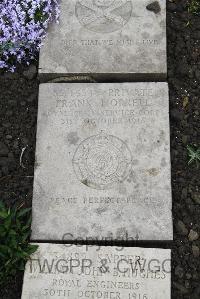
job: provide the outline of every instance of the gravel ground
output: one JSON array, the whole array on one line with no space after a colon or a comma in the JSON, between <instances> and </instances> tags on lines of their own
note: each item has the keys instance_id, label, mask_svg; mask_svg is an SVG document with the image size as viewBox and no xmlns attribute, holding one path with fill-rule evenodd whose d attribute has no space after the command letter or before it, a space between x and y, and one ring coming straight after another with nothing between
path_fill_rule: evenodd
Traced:
<instances>
[{"instance_id":1,"label":"gravel ground","mask_svg":"<svg viewBox=\"0 0 200 299\"><path fill-rule=\"evenodd\" d=\"M168 77L170 93L171 139L172 175L173 205L174 231L174 242L172 254L172 298L187 299L200 299L200 191L200 170L195 165L187 166L187 159L188 161L186 146L189 144L196 144L200 146L200 104L199 100L200 90L200 17L188 14L186 6L186 1L176 1L177 4L168 2L168 18Z\"/></svg>"},{"instance_id":2,"label":"gravel ground","mask_svg":"<svg viewBox=\"0 0 200 299\"><path fill-rule=\"evenodd\" d=\"M200 145L200 103L199 99L200 91L200 17L187 13L186 0L168 1L167 25L168 31L168 78L170 90L171 145L172 167L173 207L174 229L174 240L172 254L172 299L200 299L200 294L200 182L199 178L200 172L195 164L188 166L187 145L192 144ZM24 203L24 206L31 206L33 177L35 144L37 109L37 96L39 82L37 78L37 66L33 64L30 68L20 69L14 74L1 74L0 79L0 181L0 197L9 205ZM5 288L0 290L0 299L20 299L21 295L22 276L20 272Z\"/></svg>"}]
</instances>

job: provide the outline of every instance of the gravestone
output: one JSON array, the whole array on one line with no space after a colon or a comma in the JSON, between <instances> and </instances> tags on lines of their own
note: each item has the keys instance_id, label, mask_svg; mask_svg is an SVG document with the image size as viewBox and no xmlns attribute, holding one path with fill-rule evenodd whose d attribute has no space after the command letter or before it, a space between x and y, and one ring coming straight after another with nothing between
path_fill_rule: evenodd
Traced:
<instances>
[{"instance_id":1,"label":"gravestone","mask_svg":"<svg viewBox=\"0 0 200 299\"><path fill-rule=\"evenodd\" d=\"M158 0L156 7L152 6L153 0L75 0L67 1L61 0L61 6L60 25L53 24L50 29L40 53L39 73L41 78L48 79L62 75L83 74L90 75L98 81L108 79L136 80L140 79L162 80L166 78L167 69L166 58L166 0Z\"/></svg>"},{"instance_id":2,"label":"gravestone","mask_svg":"<svg viewBox=\"0 0 200 299\"><path fill-rule=\"evenodd\" d=\"M61 83L59 84L40 84L39 99L36 154L33 202L32 240L73 240L77 239L112 240L172 240L171 190L170 171L170 155L168 97L168 83L107 83L101 84L80 83L72 84Z\"/></svg>"},{"instance_id":3,"label":"gravestone","mask_svg":"<svg viewBox=\"0 0 200 299\"><path fill-rule=\"evenodd\" d=\"M27 263L25 272L23 289L22 294L22 299L48 299L53 298L57 299L61 298L76 299L80 298L97 299L170 299L170 281L171 275L170 250L157 249L106 247L100 247L94 246L90 247L70 245L66 245L44 244L40 244L38 250Z\"/></svg>"}]
</instances>

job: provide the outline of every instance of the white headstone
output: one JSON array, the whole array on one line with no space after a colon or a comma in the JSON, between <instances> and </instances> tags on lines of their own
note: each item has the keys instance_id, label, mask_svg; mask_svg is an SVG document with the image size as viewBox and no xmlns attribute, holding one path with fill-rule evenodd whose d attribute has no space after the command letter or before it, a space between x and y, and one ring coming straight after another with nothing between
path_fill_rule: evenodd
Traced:
<instances>
[{"instance_id":1,"label":"white headstone","mask_svg":"<svg viewBox=\"0 0 200 299\"><path fill-rule=\"evenodd\" d=\"M32 240L90 239L107 240L111 239L122 240L172 240L172 234L170 161L169 121L168 108L169 103L168 94L168 85L164 83L79 84L40 84L35 171L33 205Z\"/></svg>"},{"instance_id":2,"label":"white headstone","mask_svg":"<svg viewBox=\"0 0 200 299\"><path fill-rule=\"evenodd\" d=\"M170 250L157 249L131 248L107 247L92 247L69 245L44 244L40 244L38 250L27 264L24 279L22 299L65 299L63 298L73 299L170 299L170 288L171 284L170 265Z\"/></svg>"},{"instance_id":3,"label":"white headstone","mask_svg":"<svg viewBox=\"0 0 200 299\"><path fill-rule=\"evenodd\" d=\"M41 76L50 76L77 74L88 74L99 80L104 79L119 78L134 79L142 79L149 78L156 80L165 78L167 73L166 52L166 0L158 0L155 8L149 9L149 4L155 1L143 0L74 0L67 1L61 0L61 9L60 24L54 24L51 28L45 41L45 45L41 50L40 57L39 72Z\"/></svg>"}]
</instances>

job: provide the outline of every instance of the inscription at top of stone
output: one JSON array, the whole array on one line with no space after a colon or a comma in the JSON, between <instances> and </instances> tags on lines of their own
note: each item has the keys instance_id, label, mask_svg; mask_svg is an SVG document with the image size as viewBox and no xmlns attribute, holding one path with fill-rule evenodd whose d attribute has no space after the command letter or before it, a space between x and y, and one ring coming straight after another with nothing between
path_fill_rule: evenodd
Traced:
<instances>
[{"instance_id":1,"label":"inscription at top of stone","mask_svg":"<svg viewBox=\"0 0 200 299\"><path fill-rule=\"evenodd\" d=\"M89 74L99 80L125 78L129 80L138 78L140 79L161 79L166 78L166 0L159 0L160 11L156 13L148 9L149 0L72 0L70 1L61 1L61 9L60 24L51 27L40 54L40 64L39 71L40 75L47 75L51 76L71 74Z\"/></svg>"}]
</instances>

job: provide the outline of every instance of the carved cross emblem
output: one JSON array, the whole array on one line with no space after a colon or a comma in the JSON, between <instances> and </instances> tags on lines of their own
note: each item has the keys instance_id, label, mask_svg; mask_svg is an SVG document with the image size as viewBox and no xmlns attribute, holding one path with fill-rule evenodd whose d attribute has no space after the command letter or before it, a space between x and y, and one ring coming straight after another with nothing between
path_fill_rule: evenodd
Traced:
<instances>
[{"instance_id":1,"label":"carved cross emblem","mask_svg":"<svg viewBox=\"0 0 200 299\"><path fill-rule=\"evenodd\" d=\"M132 8L132 4L130 0L78 0L76 7L76 14L81 24L90 30L98 32L110 32L118 30L122 27L127 23L131 16Z\"/></svg>"}]
</instances>

